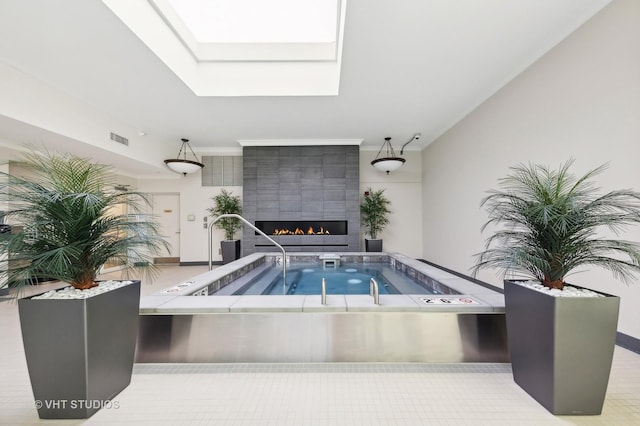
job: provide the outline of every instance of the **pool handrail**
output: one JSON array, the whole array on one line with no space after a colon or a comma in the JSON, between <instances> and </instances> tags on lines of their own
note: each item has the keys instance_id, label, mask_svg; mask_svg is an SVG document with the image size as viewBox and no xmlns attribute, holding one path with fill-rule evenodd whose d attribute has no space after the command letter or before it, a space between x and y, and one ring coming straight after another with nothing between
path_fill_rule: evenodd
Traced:
<instances>
[{"instance_id":1,"label":"pool handrail","mask_svg":"<svg viewBox=\"0 0 640 426\"><path fill-rule=\"evenodd\" d=\"M374 300L374 305L379 305L379 288L378 284L374 278L370 278L370 296L372 296Z\"/></svg>"},{"instance_id":2,"label":"pool handrail","mask_svg":"<svg viewBox=\"0 0 640 426\"><path fill-rule=\"evenodd\" d=\"M283 285L283 289L286 285L286 253L283 247L251 223L248 220L237 214L223 214L216 217L209 223L208 247L209 257L208 255L209 265L209 270L212 270L212 255L213 225L219 220L225 218L235 218L240 220L246 224L251 228L263 236L282 251L283 257L282 267Z\"/></svg>"},{"instance_id":3,"label":"pool handrail","mask_svg":"<svg viewBox=\"0 0 640 426\"><path fill-rule=\"evenodd\" d=\"M326 282L325 278L323 276L321 283L321 303L322 305L326 305Z\"/></svg>"}]
</instances>

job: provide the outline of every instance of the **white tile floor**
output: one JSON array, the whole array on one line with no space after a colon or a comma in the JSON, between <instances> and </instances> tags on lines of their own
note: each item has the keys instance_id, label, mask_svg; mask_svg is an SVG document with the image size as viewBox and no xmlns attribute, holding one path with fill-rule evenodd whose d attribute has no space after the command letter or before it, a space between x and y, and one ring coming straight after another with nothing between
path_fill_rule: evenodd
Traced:
<instances>
[{"instance_id":1,"label":"white tile floor","mask_svg":"<svg viewBox=\"0 0 640 426\"><path fill-rule=\"evenodd\" d=\"M113 406L101 410L89 419L73 421L39 420L35 409L22 347L16 302L0 302L0 425L50 424L55 425L103 424L194 425L408 425L640 425L640 355L616 347L607 397L602 416L557 417L550 414L533 400L512 381L509 364L390 364L342 363L318 364L136 364L130 385L113 400ZM142 293L148 294L205 271L207 267L188 267L164 266L161 278L154 284L143 284Z\"/></svg>"}]
</instances>

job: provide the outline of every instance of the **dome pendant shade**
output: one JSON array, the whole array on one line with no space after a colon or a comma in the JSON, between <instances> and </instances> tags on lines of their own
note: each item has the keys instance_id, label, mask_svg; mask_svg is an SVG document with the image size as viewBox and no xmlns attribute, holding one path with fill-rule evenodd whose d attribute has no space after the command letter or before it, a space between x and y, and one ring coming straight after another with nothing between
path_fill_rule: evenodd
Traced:
<instances>
[{"instance_id":1,"label":"dome pendant shade","mask_svg":"<svg viewBox=\"0 0 640 426\"><path fill-rule=\"evenodd\" d=\"M198 161L197 157L192 149L189 144L189 140L183 138L181 147L179 152L177 158L164 160L165 164L172 170L176 172L181 173L186 176L186 174L193 173L203 168L204 164ZM195 160L189 160L186 158L187 154L187 147L189 151L190 150Z\"/></svg>"},{"instance_id":2,"label":"dome pendant shade","mask_svg":"<svg viewBox=\"0 0 640 426\"><path fill-rule=\"evenodd\" d=\"M380 158L372 161L371 163L375 168L388 174L389 172L394 171L398 169L403 165L406 160L402 158L398 157L386 157L384 158Z\"/></svg>"},{"instance_id":3,"label":"dome pendant shade","mask_svg":"<svg viewBox=\"0 0 640 426\"><path fill-rule=\"evenodd\" d=\"M371 165L377 169L388 174L389 172L394 171L401 167L405 163L406 159L396 156L390 142L391 138L387 136L382 146L375 159L371 161ZM383 154L383 150L385 151Z\"/></svg>"}]
</instances>

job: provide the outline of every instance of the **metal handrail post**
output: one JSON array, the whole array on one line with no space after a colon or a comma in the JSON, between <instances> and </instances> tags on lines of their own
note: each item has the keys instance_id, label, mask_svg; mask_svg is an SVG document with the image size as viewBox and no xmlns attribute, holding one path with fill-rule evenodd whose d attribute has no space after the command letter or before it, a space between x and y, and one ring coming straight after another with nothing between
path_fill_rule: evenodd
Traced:
<instances>
[{"instance_id":1,"label":"metal handrail post","mask_svg":"<svg viewBox=\"0 0 640 426\"><path fill-rule=\"evenodd\" d=\"M225 218L235 218L240 220L264 237L281 250L283 254L283 266L282 264L283 285L286 285L286 253L283 247L247 220L241 216L237 214L223 214L218 216L212 221L209 224L208 247L209 245L209 270L212 270L212 239L213 225L219 220Z\"/></svg>"},{"instance_id":2,"label":"metal handrail post","mask_svg":"<svg viewBox=\"0 0 640 426\"><path fill-rule=\"evenodd\" d=\"M321 284L321 303L322 305L326 305L326 282L325 278L323 276Z\"/></svg>"},{"instance_id":3,"label":"metal handrail post","mask_svg":"<svg viewBox=\"0 0 640 426\"><path fill-rule=\"evenodd\" d=\"M373 296L375 305L379 305L379 288L378 284L373 277L370 280L370 295Z\"/></svg>"}]
</instances>

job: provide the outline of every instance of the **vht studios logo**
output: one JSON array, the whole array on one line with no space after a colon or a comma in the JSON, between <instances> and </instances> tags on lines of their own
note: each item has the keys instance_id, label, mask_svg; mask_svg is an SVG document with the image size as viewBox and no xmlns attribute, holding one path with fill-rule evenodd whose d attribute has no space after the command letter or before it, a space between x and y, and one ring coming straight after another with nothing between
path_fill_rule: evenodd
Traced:
<instances>
[{"instance_id":1,"label":"vht studios logo","mask_svg":"<svg viewBox=\"0 0 640 426\"><path fill-rule=\"evenodd\" d=\"M48 409L64 409L68 408L73 409L119 409L119 401L103 400L66 400L62 399L60 400L36 400L35 405L37 409L45 408Z\"/></svg>"}]
</instances>

